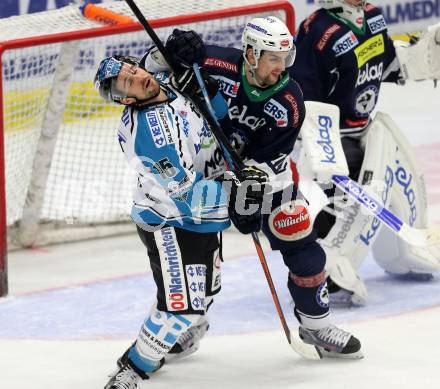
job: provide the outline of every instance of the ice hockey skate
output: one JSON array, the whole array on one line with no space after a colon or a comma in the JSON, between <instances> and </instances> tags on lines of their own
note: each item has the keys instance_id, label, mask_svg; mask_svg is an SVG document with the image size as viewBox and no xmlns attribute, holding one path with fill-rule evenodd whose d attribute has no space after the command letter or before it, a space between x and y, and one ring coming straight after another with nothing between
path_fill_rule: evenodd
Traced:
<instances>
[{"instance_id":1,"label":"ice hockey skate","mask_svg":"<svg viewBox=\"0 0 440 389\"><path fill-rule=\"evenodd\" d=\"M137 389L139 388L138 384L144 380L149 379L148 375L142 372L138 369L130 362L128 358L121 357L118 361L119 368L111 377L109 381L103 389Z\"/></svg>"},{"instance_id":2,"label":"ice hockey skate","mask_svg":"<svg viewBox=\"0 0 440 389\"><path fill-rule=\"evenodd\" d=\"M198 325L192 327L182 334L166 356L163 362L169 362L175 359L180 359L188 356L192 354L197 351L200 345L200 341L204 336L209 328L209 324L208 320L205 315L200 321ZM119 369L123 367L127 362L128 356L129 351L134 344L132 344L117 361L117 365Z\"/></svg>"},{"instance_id":3,"label":"ice hockey skate","mask_svg":"<svg viewBox=\"0 0 440 389\"><path fill-rule=\"evenodd\" d=\"M363 358L363 355L361 351L361 344L359 340L351 334L333 325L330 325L326 327L318 330L308 329L302 326L299 327L299 336L305 343L314 345L318 347L324 357L334 358L355 359Z\"/></svg>"},{"instance_id":4,"label":"ice hockey skate","mask_svg":"<svg viewBox=\"0 0 440 389\"><path fill-rule=\"evenodd\" d=\"M205 335L209 328L209 323L207 317L203 316L200 321L199 324L190 328L184 333L180 337L167 355L164 357L167 362L177 359L183 358L188 356L192 354L197 351L200 345L200 341Z\"/></svg>"}]
</instances>

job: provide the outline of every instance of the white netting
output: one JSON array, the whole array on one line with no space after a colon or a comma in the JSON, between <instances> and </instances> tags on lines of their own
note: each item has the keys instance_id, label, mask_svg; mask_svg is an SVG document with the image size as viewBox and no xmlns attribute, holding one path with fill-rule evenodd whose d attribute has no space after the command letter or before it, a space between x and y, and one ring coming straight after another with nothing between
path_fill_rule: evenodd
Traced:
<instances>
[{"instance_id":1,"label":"white netting","mask_svg":"<svg viewBox=\"0 0 440 389\"><path fill-rule=\"evenodd\" d=\"M42 222L59 227L116 223L128 221L131 202L132 177L119 148L115 131L121 112L121 107L104 102L93 89L92 81L101 58L115 54L141 56L152 43L144 31L79 40L71 68L64 114L58 131L53 155L47 160L47 155L40 158L51 164L47 181L37 185L44 186L44 199L40 217ZM42 129L55 74L58 65L60 48L64 43L54 43L3 51L2 55L3 97L6 174L7 226L17 225L22 216L31 176L38 175L38 171L32 172L38 142L42 134L54 132L51 128ZM0 20L0 41L85 29L95 28L100 25L83 17L76 6L69 6L62 9ZM218 10L237 6L236 1L165 1L137 0L138 6L150 20L178 15ZM245 21L255 15L251 13L244 16L230 17L180 26L184 29L194 29L201 34L205 42L228 46L240 47L241 34ZM103 4L107 8L124 15L133 15L124 2ZM172 30L172 26L155 30L163 42ZM240 6L266 2L255 0L240 0ZM269 12L285 20L285 12ZM76 237L69 231L62 239ZM49 239L44 235L43 242ZM80 234L81 238L89 236Z\"/></svg>"}]
</instances>

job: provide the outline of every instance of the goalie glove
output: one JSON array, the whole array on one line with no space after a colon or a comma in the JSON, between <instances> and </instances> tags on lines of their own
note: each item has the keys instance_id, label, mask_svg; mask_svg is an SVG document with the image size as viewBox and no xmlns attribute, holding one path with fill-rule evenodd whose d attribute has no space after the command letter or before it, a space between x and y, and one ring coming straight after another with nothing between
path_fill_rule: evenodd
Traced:
<instances>
[{"instance_id":1,"label":"goalie glove","mask_svg":"<svg viewBox=\"0 0 440 389\"><path fill-rule=\"evenodd\" d=\"M232 172L227 170L223 180L231 182L231 188L229 204L229 216L233 224L241 233L246 234L260 231L262 222L261 210L266 189L268 185L268 175L263 171L253 166L249 166Z\"/></svg>"}]
</instances>

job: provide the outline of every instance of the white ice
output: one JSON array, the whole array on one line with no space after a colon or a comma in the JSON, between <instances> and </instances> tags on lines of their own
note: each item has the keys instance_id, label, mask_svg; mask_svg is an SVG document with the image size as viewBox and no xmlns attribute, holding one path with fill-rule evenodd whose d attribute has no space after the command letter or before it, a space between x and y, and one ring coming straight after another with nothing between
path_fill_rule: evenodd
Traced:
<instances>
[{"instance_id":1,"label":"white ice","mask_svg":"<svg viewBox=\"0 0 440 389\"><path fill-rule=\"evenodd\" d=\"M342 327L355 333L362 341L365 358L357 361L335 360L307 361L296 355L287 345L250 238L227 232L225 239L223 277L223 288L210 313L212 326L199 351L188 359L169 364L143 384L143 388L222 389L227 388L364 389L440 389L440 338L440 276L436 273L434 280L425 283L396 280L386 276L370 257L361 270L371 297L366 308L335 309L335 321ZM10 297L0 300L0 389L94 389L103 387L119 356L134 339L154 296L154 289L147 263L146 252L135 234L128 236L14 252L9 255ZM380 102L380 109L390 114L403 130L415 148L427 180L431 220L440 222L440 182L438 148L440 144L440 129L438 124L440 91L433 89L431 83L425 82L404 87L390 86L384 88ZM286 286L286 274L279 254L270 252L265 244L271 269L290 327L296 328Z\"/></svg>"}]
</instances>

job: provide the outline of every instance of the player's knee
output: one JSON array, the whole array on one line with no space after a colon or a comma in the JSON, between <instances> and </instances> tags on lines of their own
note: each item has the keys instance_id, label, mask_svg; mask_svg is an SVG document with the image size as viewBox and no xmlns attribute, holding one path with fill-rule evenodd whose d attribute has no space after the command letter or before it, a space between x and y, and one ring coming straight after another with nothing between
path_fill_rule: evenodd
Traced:
<instances>
[{"instance_id":1,"label":"player's knee","mask_svg":"<svg viewBox=\"0 0 440 389\"><path fill-rule=\"evenodd\" d=\"M288 267L291 273L299 277L307 277L314 276L323 272L326 261L326 256L323 249L315 240L302 246L301 249L282 250L281 252L285 263Z\"/></svg>"}]
</instances>

